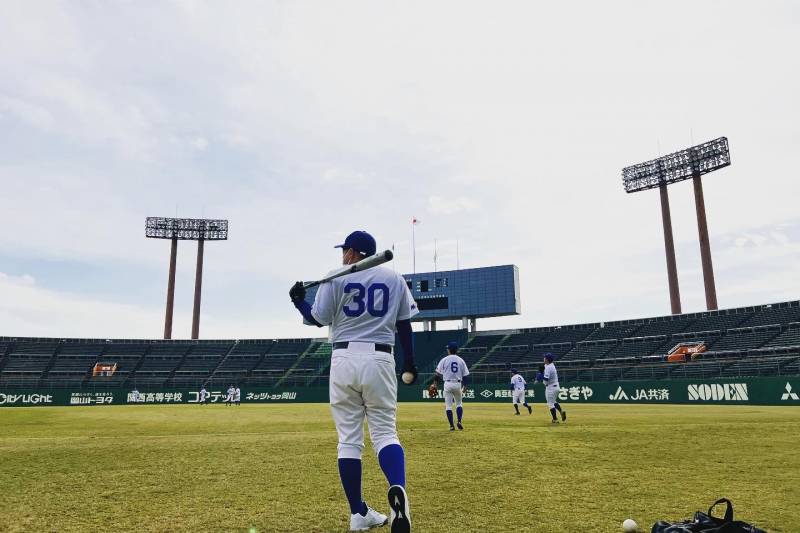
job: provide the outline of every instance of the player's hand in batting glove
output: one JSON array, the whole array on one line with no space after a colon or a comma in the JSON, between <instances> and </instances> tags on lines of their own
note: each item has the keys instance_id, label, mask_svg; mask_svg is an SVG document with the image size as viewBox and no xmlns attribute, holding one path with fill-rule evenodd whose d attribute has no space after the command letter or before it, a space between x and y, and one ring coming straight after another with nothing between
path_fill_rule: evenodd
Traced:
<instances>
[{"instance_id":1,"label":"player's hand in batting glove","mask_svg":"<svg viewBox=\"0 0 800 533\"><path fill-rule=\"evenodd\" d=\"M306 290L302 282L298 281L292 287L289 292L289 295L292 302L298 301L300 300L304 300L306 295Z\"/></svg>"},{"instance_id":2,"label":"player's hand in batting glove","mask_svg":"<svg viewBox=\"0 0 800 533\"><path fill-rule=\"evenodd\" d=\"M418 371L412 359L411 361L404 361L403 369L401 375L407 372L412 374L412 378L410 382L406 382L405 380L402 380L405 385L411 385L415 383L417 378Z\"/></svg>"}]
</instances>

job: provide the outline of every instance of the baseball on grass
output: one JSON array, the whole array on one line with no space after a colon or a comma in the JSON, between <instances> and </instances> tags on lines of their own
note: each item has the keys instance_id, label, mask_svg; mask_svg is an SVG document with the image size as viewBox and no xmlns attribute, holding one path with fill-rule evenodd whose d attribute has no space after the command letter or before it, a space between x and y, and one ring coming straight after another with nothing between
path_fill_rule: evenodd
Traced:
<instances>
[{"instance_id":1,"label":"baseball on grass","mask_svg":"<svg viewBox=\"0 0 800 533\"><path fill-rule=\"evenodd\" d=\"M405 384L410 384L413 382L414 378L414 374L410 372L403 372L401 378Z\"/></svg>"},{"instance_id":2,"label":"baseball on grass","mask_svg":"<svg viewBox=\"0 0 800 533\"><path fill-rule=\"evenodd\" d=\"M624 521L622 525L622 528L625 533L634 533L637 531L638 527L637 523L632 519L629 518Z\"/></svg>"}]
</instances>

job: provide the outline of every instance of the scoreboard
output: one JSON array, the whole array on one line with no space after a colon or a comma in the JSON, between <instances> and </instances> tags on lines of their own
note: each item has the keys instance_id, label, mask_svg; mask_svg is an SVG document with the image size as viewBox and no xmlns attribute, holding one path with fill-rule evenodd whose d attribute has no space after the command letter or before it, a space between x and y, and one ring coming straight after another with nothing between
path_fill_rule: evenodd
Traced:
<instances>
[{"instance_id":1,"label":"scoreboard","mask_svg":"<svg viewBox=\"0 0 800 533\"><path fill-rule=\"evenodd\" d=\"M518 267L513 265L476 268L403 275L421 312L412 320L457 320L463 318L479 318L503 316L520 314L521 310Z\"/></svg>"},{"instance_id":2,"label":"scoreboard","mask_svg":"<svg viewBox=\"0 0 800 533\"><path fill-rule=\"evenodd\" d=\"M519 315L521 311L518 267L514 265L504 265L467 269L409 274L403 276L418 306L420 312L411 321L427 321L471 319L515 315ZM308 290L306 300L312 303L316 294L317 286Z\"/></svg>"}]
</instances>

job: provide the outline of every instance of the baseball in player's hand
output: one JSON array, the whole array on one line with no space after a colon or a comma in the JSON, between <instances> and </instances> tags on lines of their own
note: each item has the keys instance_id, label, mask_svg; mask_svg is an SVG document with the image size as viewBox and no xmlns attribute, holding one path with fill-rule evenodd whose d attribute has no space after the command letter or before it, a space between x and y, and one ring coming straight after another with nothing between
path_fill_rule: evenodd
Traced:
<instances>
[{"instance_id":1,"label":"baseball in player's hand","mask_svg":"<svg viewBox=\"0 0 800 533\"><path fill-rule=\"evenodd\" d=\"M298 281L292 287L289 292L289 295L292 302L298 301L300 300L304 300L306 295L306 290L302 282Z\"/></svg>"},{"instance_id":2,"label":"baseball in player's hand","mask_svg":"<svg viewBox=\"0 0 800 533\"><path fill-rule=\"evenodd\" d=\"M411 385L416 381L417 377L418 371L416 367L413 362L406 361L404 363L403 370L401 376L402 381L407 385Z\"/></svg>"}]
</instances>

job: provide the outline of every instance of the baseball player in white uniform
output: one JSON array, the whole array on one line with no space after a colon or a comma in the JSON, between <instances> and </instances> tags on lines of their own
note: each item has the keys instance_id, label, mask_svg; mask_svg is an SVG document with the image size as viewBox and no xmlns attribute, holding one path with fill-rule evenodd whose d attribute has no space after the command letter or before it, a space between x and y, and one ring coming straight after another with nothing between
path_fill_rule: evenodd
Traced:
<instances>
[{"instance_id":1,"label":"baseball player in white uniform","mask_svg":"<svg viewBox=\"0 0 800 533\"><path fill-rule=\"evenodd\" d=\"M462 420L463 414L463 410L462 401L464 388L466 384L466 378L469 374L468 368L464 360L457 354L458 350L458 344L452 340L447 346L448 355L441 359L436 368L434 379L435 384L440 379L444 380L443 389L444 394L446 415L450 426L450 431L454 431L453 406L455 403L457 415L457 426L459 430L463 430Z\"/></svg>"},{"instance_id":2,"label":"baseball player in white uniform","mask_svg":"<svg viewBox=\"0 0 800 533\"><path fill-rule=\"evenodd\" d=\"M553 362L554 359L553 354L548 352L544 354L544 359L545 365L542 379L545 386L545 398L552 417L552 424L558 424L557 411L561 414L561 421L566 422L567 415L565 410L563 410L557 400L560 389L557 370Z\"/></svg>"},{"instance_id":3,"label":"baseball player in white uniform","mask_svg":"<svg viewBox=\"0 0 800 533\"><path fill-rule=\"evenodd\" d=\"M226 401L225 399L226 406L232 405L235 390L232 384L228 387L227 392Z\"/></svg>"},{"instance_id":4,"label":"baseball player in white uniform","mask_svg":"<svg viewBox=\"0 0 800 533\"><path fill-rule=\"evenodd\" d=\"M308 323L319 326L330 326L329 338L333 346L331 361L329 394L331 409L338 435L338 465L341 482L350 507L350 531L361 531L391 523L391 533L407 533L412 530L406 486L404 451L399 441L396 428L397 382L393 352L396 329L404 354L403 372L410 372L416 380L410 318L418 313L417 306L403 277L385 267L373 268L348 274L321 285L311 306L305 300L305 289L300 281L291 288L290 299ZM369 507L361 498L362 451L364 446L363 424L366 417L373 448L389 485L388 498L391 513L389 518ZM366 232L356 231L349 235L341 246L344 265L352 264L376 253L375 239Z\"/></svg>"},{"instance_id":5,"label":"baseball player in white uniform","mask_svg":"<svg viewBox=\"0 0 800 533\"><path fill-rule=\"evenodd\" d=\"M205 405L207 402L208 393L204 386L203 386L199 392L199 401L200 405Z\"/></svg>"},{"instance_id":6,"label":"baseball player in white uniform","mask_svg":"<svg viewBox=\"0 0 800 533\"><path fill-rule=\"evenodd\" d=\"M527 382L525 380L515 369L511 369L512 378L511 379L512 403L515 410L515 415L520 415L519 404L523 404L528 409L529 415L532 414L532 407L527 403L526 396L526 386Z\"/></svg>"},{"instance_id":7,"label":"baseball player in white uniform","mask_svg":"<svg viewBox=\"0 0 800 533\"><path fill-rule=\"evenodd\" d=\"M234 401L237 406L241 405L240 404L241 396L241 391L240 389L237 385L234 390Z\"/></svg>"}]
</instances>

